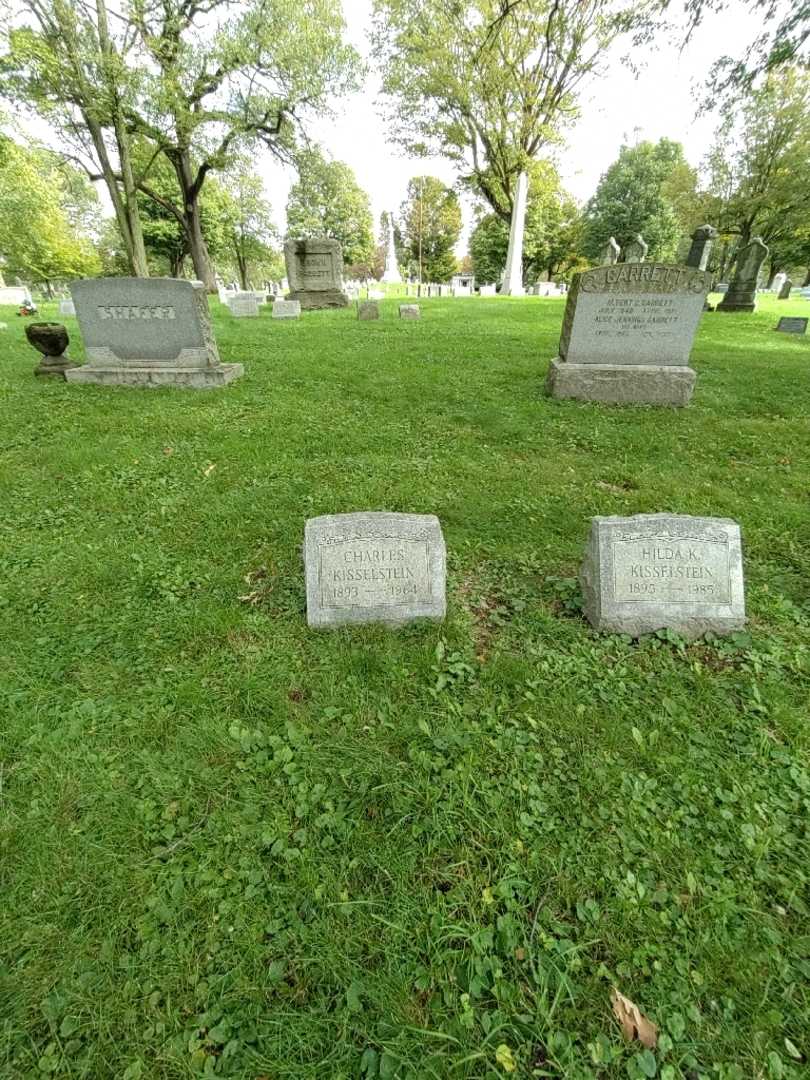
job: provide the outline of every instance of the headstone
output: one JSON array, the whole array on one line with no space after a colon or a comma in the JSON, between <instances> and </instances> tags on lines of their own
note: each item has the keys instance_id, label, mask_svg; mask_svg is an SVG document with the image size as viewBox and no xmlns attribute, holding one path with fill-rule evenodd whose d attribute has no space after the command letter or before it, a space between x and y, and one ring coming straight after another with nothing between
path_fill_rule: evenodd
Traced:
<instances>
[{"instance_id":1,"label":"headstone","mask_svg":"<svg viewBox=\"0 0 810 1080\"><path fill-rule=\"evenodd\" d=\"M31 301L30 293L27 287L23 286L5 286L0 289L0 304L6 304L16 306L20 306Z\"/></svg>"},{"instance_id":2,"label":"headstone","mask_svg":"<svg viewBox=\"0 0 810 1080\"><path fill-rule=\"evenodd\" d=\"M493 297L497 295L497 289L495 284L480 285L479 294L482 297Z\"/></svg>"},{"instance_id":3,"label":"headstone","mask_svg":"<svg viewBox=\"0 0 810 1080\"><path fill-rule=\"evenodd\" d=\"M776 330L784 333L799 334L806 334L809 319L805 317L780 317Z\"/></svg>"},{"instance_id":4,"label":"headstone","mask_svg":"<svg viewBox=\"0 0 810 1080\"><path fill-rule=\"evenodd\" d=\"M379 305L376 300L366 300L358 302L357 311L357 318L361 321L369 321L379 319L380 315Z\"/></svg>"},{"instance_id":5,"label":"headstone","mask_svg":"<svg viewBox=\"0 0 810 1080\"><path fill-rule=\"evenodd\" d=\"M787 279L787 275L782 271L774 276L773 280L770 287L771 291L776 294L778 299L784 283Z\"/></svg>"},{"instance_id":6,"label":"headstone","mask_svg":"<svg viewBox=\"0 0 810 1080\"><path fill-rule=\"evenodd\" d=\"M382 622L396 625L420 618L443 619L445 614L445 546L438 518L432 515L377 512L360 512L312 518L306 522L304 547L307 593L307 617L310 627L328 627L351 623Z\"/></svg>"},{"instance_id":7,"label":"headstone","mask_svg":"<svg viewBox=\"0 0 810 1080\"><path fill-rule=\"evenodd\" d=\"M608 241L606 246L603 252L602 259L603 264L609 265L613 265L617 263L621 251L620 247L612 235Z\"/></svg>"},{"instance_id":8,"label":"headstone","mask_svg":"<svg viewBox=\"0 0 810 1080\"><path fill-rule=\"evenodd\" d=\"M522 275L522 257L528 186L527 173L523 172L519 175L512 213L506 265L501 291L501 295L512 296L525 296Z\"/></svg>"},{"instance_id":9,"label":"headstone","mask_svg":"<svg viewBox=\"0 0 810 1080\"><path fill-rule=\"evenodd\" d=\"M786 277L779 290L777 298L780 300L784 300L789 299L793 284L790 278Z\"/></svg>"},{"instance_id":10,"label":"headstone","mask_svg":"<svg viewBox=\"0 0 810 1080\"><path fill-rule=\"evenodd\" d=\"M385 298L385 291L378 289L373 289L369 288L367 291L367 298L374 300L380 300Z\"/></svg>"},{"instance_id":11,"label":"headstone","mask_svg":"<svg viewBox=\"0 0 810 1080\"><path fill-rule=\"evenodd\" d=\"M349 302L342 285L342 272L343 262L341 245L336 240L321 238L304 240L287 240L284 249L286 267L290 285L290 292L287 299L300 301L303 310L348 306Z\"/></svg>"},{"instance_id":12,"label":"headstone","mask_svg":"<svg viewBox=\"0 0 810 1080\"><path fill-rule=\"evenodd\" d=\"M690 248L686 258L686 265L701 270L706 270L713 243L717 235L717 229L708 224L696 228L692 235Z\"/></svg>"},{"instance_id":13,"label":"headstone","mask_svg":"<svg viewBox=\"0 0 810 1080\"><path fill-rule=\"evenodd\" d=\"M62 316L75 316L76 313L74 304L72 299L61 299L59 305L59 314Z\"/></svg>"},{"instance_id":14,"label":"headstone","mask_svg":"<svg viewBox=\"0 0 810 1080\"><path fill-rule=\"evenodd\" d=\"M300 301L291 301L276 297L272 307L272 318L277 319L300 319L301 309Z\"/></svg>"},{"instance_id":15,"label":"headstone","mask_svg":"<svg viewBox=\"0 0 810 1080\"><path fill-rule=\"evenodd\" d=\"M65 373L68 382L110 384L153 387L166 386L209 388L221 386L241 376L244 370L242 364L221 364L210 324L206 292L187 281L167 278L97 278L73 282L70 286L88 363Z\"/></svg>"},{"instance_id":16,"label":"headstone","mask_svg":"<svg viewBox=\"0 0 810 1080\"><path fill-rule=\"evenodd\" d=\"M633 637L667 628L692 641L706 633L725 635L742 629L745 624L744 585L739 525L733 520L662 513L619 517L592 517L591 532L580 576L586 617L596 630L627 634Z\"/></svg>"},{"instance_id":17,"label":"headstone","mask_svg":"<svg viewBox=\"0 0 810 1080\"><path fill-rule=\"evenodd\" d=\"M723 282L714 284L712 291L725 295L729 289L729 283L721 283Z\"/></svg>"},{"instance_id":18,"label":"headstone","mask_svg":"<svg viewBox=\"0 0 810 1080\"><path fill-rule=\"evenodd\" d=\"M625 248L625 263L642 263L645 261L648 249L648 245L643 239L641 235L637 235Z\"/></svg>"},{"instance_id":19,"label":"headstone","mask_svg":"<svg viewBox=\"0 0 810 1080\"><path fill-rule=\"evenodd\" d=\"M769 252L768 248L760 238L756 237L738 252L735 272L727 292L717 308L717 312L755 312L757 283L760 269Z\"/></svg>"},{"instance_id":20,"label":"headstone","mask_svg":"<svg viewBox=\"0 0 810 1080\"><path fill-rule=\"evenodd\" d=\"M254 292L239 292L230 296L228 300L228 305L231 315L238 318L259 316L259 306Z\"/></svg>"},{"instance_id":21,"label":"headstone","mask_svg":"<svg viewBox=\"0 0 810 1080\"><path fill-rule=\"evenodd\" d=\"M546 387L552 397L615 403L629 403L683 406L689 403L697 376L689 364L689 355L711 281L710 273L689 268L655 263L635 264L623 263L575 274L567 297L558 356L551 364Z\"/></svg>"},{"instance_id":22,"label":"headstone","mask_svg":"<svg viewBox=\"0 0 810 1080\"><path fill-rule=\"evenodd\" d=\"M468 297L472 295L472 290L470 285L457 285L451 286L452 295L456 297Z\"/></svg>"},{"instance_id":23,"label":"headstone","mask_svg":"<svg viewBox=\"0 0 810 1080\"><path fill-rule=\"evenodd\" d=\"M399 307L399 315L401 319L412 320L418 320L420 317L420 307L416 304L401 304Z\"/></svg>"},{"instance_id":24,"label":"headstone","mask_svg":"<svg viewBox=\"0 0 810 1080\"><path fill-rule=\"evenodd\" d=\"M388 237L385 261L384 272L381 280L386 283L399 284L402 280L397 261L395 245L393 216L389 212L388 217Z\"/></svg>"}]
</instances>

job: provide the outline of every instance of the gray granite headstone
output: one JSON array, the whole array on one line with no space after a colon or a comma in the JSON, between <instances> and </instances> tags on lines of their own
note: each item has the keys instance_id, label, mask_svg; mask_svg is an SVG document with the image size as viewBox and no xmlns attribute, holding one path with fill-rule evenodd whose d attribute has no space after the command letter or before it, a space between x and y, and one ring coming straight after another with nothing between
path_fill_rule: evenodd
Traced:
<instances>
[{"instance_id":1,"label":"gray granite headstone","mask_svg":"<svg viewBox=\"0 0 810 1080\"><path fill-rule=\"evenodd\" d=\"M790 278L785 278L778 293L778 300L784 300L789 299L793 284Z\"/></svg>"},{"instance_id":2,"label":"gray granite headstone","mask_svg":"<svg viewBox=\"0 0 810 1080\"><path fill-rule=\"evenodd\" d=\"M697 228L692 235L690 248L685 261L687 266L693 267L702 270L706 269L713 243L717 235L717 229L707 224Z\"/></svg>"},{"instance_id":3,"label":"gray granite headstone","mask_svg":"<svg viewBox=\"0 0 810 1080\"><path fill-rule=\"evenodd\" d=\"M648 250L648 245L643 239L641 235L637 235L625 248L625 263L644 263Z\"/></svg>"},{"instance_id":4,"label":"gray granite headstone","mask_svg":"<svg viewBox=\"0 0 810 1080\"><path fill-rule=\"evenodd\" d=\"M296 319L300 318L301 310L301 305L299 301L291 301L276 297L273 303L272 310L272 318L277 319Z\"/></svg>"},{"instance_id":5,"label":"gray granite headstone","mask_svg":"<svg viewBox=\"0 0 810 1080\"><path fill-rule=\"evenodd\" d=\"M737 256L735 273L727 291L716 310L726 312L755 312L757 286L760 269L770 251L761 238L757 237L741 249Z\"/></svg>"},{"instance_id":6,"label":"gray granite headstone","mask_svg":"<svg viewBox=\"0 0 810 1080\"><path fill-rule=\"evenodd\" d=\"M368 321L380 319L379 301L373 300L358 301L357 310L357 318L361 321Z\"/></svg>"},{"instance_id":7,"label":"gray granite headstone","mask_svg":"<svg viewBox=\"0 0 810 1080\"><path fill-rule=\"evenodd\" d=\"M231 314L235 317L239 318L246 317L259 317L259 303L254 292L250 291L243 292L237 292L228 299L227 304Z\"/></svg>"},{"instance_id":8,"label":"gray granite headstone","mask_svg":"<svg viewBox=\"0 0 810 1080\"><path fill-rule=\"evenodd\" d=\"M401 319L410 320L418 320L420 317L420 307L416 304L401 304L399 307L399 315Z\"/></svg>"},{"instance_id":9,"label":"gray granite headstone","mask_svg":"<svg viewBox=\"0 0 810 1080\"><path fill-rule=\"evenodd\" d=\"M395 625L422 618L441 620L445 614L446 563L445 546L438 518L434 516L383 512L360 512L317 517L306 521L304 550L307 592L307 616L310 627L328 627L351 623L381 622Z\"/></svg>"},{"instance_id":10,"label":"gray granite headstone","mask_svg":"<svg viewBox=\"0 0 810 1080\"><path fill-rule=\"evenodd\" d=\"M348 306L348 297L343 290L342 277L343 260L341 246L337 240L321 238L304 240L289 240L285 243L284 252L290 291L287 299L300 301L302 310Z\"/></svg>"},{"instance_id":11,"label":"gray granite headstone","mask_svg":"<svg viewBox=\"0 0 810 1080\"><path fill-rule=\"evenodd\" d=\"M608 265L614 265L618 260L621 250L614 237L610 236L602 255L602 263Z\"/></svg>"},{"instance_id":12,"label":"gray granite headstone","mask_svg":"<svg viewBox=\"0 0 810 1080\"><path fill-rule=\"evenodd\" d=\"M711 282L710 273L686 267L654 263L627 263L601 267L575 275L567 297L558 356L552 363L546 388L553 397L616 403L687 405L697 377L689 364L690 351Z\"/></svg>"},{"instance_id":13,"label":"gray granite headstone","mask_svg":"<svg viewBox=\"0 0 810 1080\"><path fill-rule=\"evenodd\" d=\"M62 299L59 303L59 314L62 316L75 316L76 312L74 303L72 299Z\"/></svg>"},{"instance_id":14,"label":"gray granite headstone","mask_svg":"<svg viewBox=\"0 0 810 1080\"><path fill-rule=\"evenodd\" d=\"M242 364L221 364L211 327L205 290L189 282L170 278L97 278L73 282L70 286L88 363L65 373L68 382L130 385L135 386L174 386L194 388L210 388L223 385L244 374Z\"/></svg>"},{"instance_id":15,"label":"gray granite headstone","mask_svg":"<svg viewBox=\"0 0 810 1080\"><path fill-rule=\"evenodd\" d=\"M778 322L776 330L784 333L799 334L805 334L808 326L808 317L781 317Z\"/></svg>"},{"instance_id":16,"label":"gray granite headstone","mask_svg":"<svg viewBox=\"0 0 810 1080\"><path fill-rule=\"evenodd\" d=\"M596 517L591 520L591 532L581 572L585 616L595 629L635 636L667 628L691 640L710 632L719 636L742 629L745 624L744 584L739 524L729 519L667 514L642 514L629 517Z\"/></svg>"}]
</instances>

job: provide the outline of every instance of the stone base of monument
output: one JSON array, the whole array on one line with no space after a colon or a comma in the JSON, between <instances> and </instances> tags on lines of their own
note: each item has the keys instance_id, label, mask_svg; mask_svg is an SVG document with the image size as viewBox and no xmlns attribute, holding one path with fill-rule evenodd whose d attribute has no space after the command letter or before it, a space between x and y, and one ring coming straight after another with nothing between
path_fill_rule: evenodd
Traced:
<instances>
[{"instance_id":1,"label":"stone base of monument","mask_svg":"<svg viewBox=\"0 0 810 1080\"><path fill-rule=\"evenodd\" d=\"M299 301L302 310L310 310L348 307L349 303L349 296L340 290L316 290L310 291L301 290L288 293L286 297L287 301Z\"/></svg>"},{"instance_id":2,"label":"stone base of monument","mask_svg":"<svg viewBox=\"0 0 810 1080\"><path fill-rule=\"evenodd\" d=\"M57 357L49 356L42 356L40 362L34 369L34 375L41 377L54 377L65 379L67 371L74 370L79 366L72 361L65 355Z\"/></svg>"},{"instance_id":3,"label":"stone base of monument","mask_svg":"<svg viewBox=\"0 0 810 1080\"><path fill-rule=\"evenodd\" d=\"M726 296L718 305L715 310L718 312L745 312L750 313L756 311L756 306L755 302L737 302L733 300L729 301L727 298L729 294L726 294Z\"/></svg>"},{"instance_id":4,"label":"stone base of monument","mask_svg":"<svg viewBox=\"0 0 810 1080\"><path fill-rule=\"evenodd\" d=\"M612 404L644 404L681 407L689 404L698 375L691 367L670 365L640 365L574 364L557 358L551 362L546 383L546 393L555 398L598 402Z\"/></svg>"},{"instance_id":5,"label":"stone base of monument","mask_svg":"<svg viewBox=\"0 0 810 1080\"><path fill-rule=\"evenodd\" d=\"M75 367L65 372L66 381L74 383L154 388L171 387L198 389L211 389L223 386L245 374L243 364L222 364L206 368L180 367L140 367L136 365L102 367L88 364L81 367Z\"/></svg>"}]
</instances>

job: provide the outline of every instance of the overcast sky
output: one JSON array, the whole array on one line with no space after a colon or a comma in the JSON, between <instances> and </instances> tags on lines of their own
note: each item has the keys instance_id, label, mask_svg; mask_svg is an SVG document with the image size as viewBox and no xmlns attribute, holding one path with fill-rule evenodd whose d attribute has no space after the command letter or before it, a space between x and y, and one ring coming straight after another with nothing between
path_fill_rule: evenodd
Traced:
<instances>
[{"instance_id":1,"label":"overcast sky","mask_svg":"<svg viewBox=\"0 0 810 1080\"><path fill-rule=\"evenodd\" d=\"M696 166L711 145L712 135L719 122L719 111L696 120L701 85L713 62L724 54L742 56L761 28L761 19L753 18L744 4L732 1L724 12L709 15L684 50L661 39L647 54L645 65L637 78L620 59L627 46L618 50L605 75L588 83L582 96L582 118L567 134L566 145L558 153L558 164L566 187L580 203L587 200L624 141L667 137L683 142L688 160ZM336 119L315 123L311 132L331 157L348 163L371 198L376 222L384 209L399 210L409 177L423 173L438 176L451 185L456 178L452 165L440 159L408 159L386 140L386 129L377 112L378 78L372 71L363 92L339 102ZM264 157L259 164L279 227L284 229L286 197L295 175ZM367 31L371 22L372 0L342 0L350 40L362 54L368 55ZM465 206L465 235L459 248L464 249L471 211Z\"/></svg>"}]
</instances>

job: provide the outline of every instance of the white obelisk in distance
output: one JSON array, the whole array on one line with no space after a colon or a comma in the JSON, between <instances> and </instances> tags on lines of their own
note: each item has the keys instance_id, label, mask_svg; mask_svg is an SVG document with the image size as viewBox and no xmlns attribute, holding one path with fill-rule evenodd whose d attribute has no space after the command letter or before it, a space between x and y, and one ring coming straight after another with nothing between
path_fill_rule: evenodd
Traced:
<instances>
[{"instance_id":1,"label":"white obelisk in distance","mask_svg":"<svg viewBox=\"0 0 810 1080\"><path fill-rule=\"evenodd\" d=\"M525 296L525 291L522 276L522 255L527 201L528 179L526 172L522 172L519 176L512 215L506 265L501 290L501 295L515 296Z\"/></svg>"},{"instance_id":2,"label":"white obelisk in distance","mask_svg":"<svg viewBox=\"0 0 810 1080\"><path fill-rule=\"evenodd\" d=\"M384 272L381 280L385 283L399 284L402 280L397 263L394 235L393 217L389 212L388 220L389 233Z\"/></svg>"}]
</instances>

